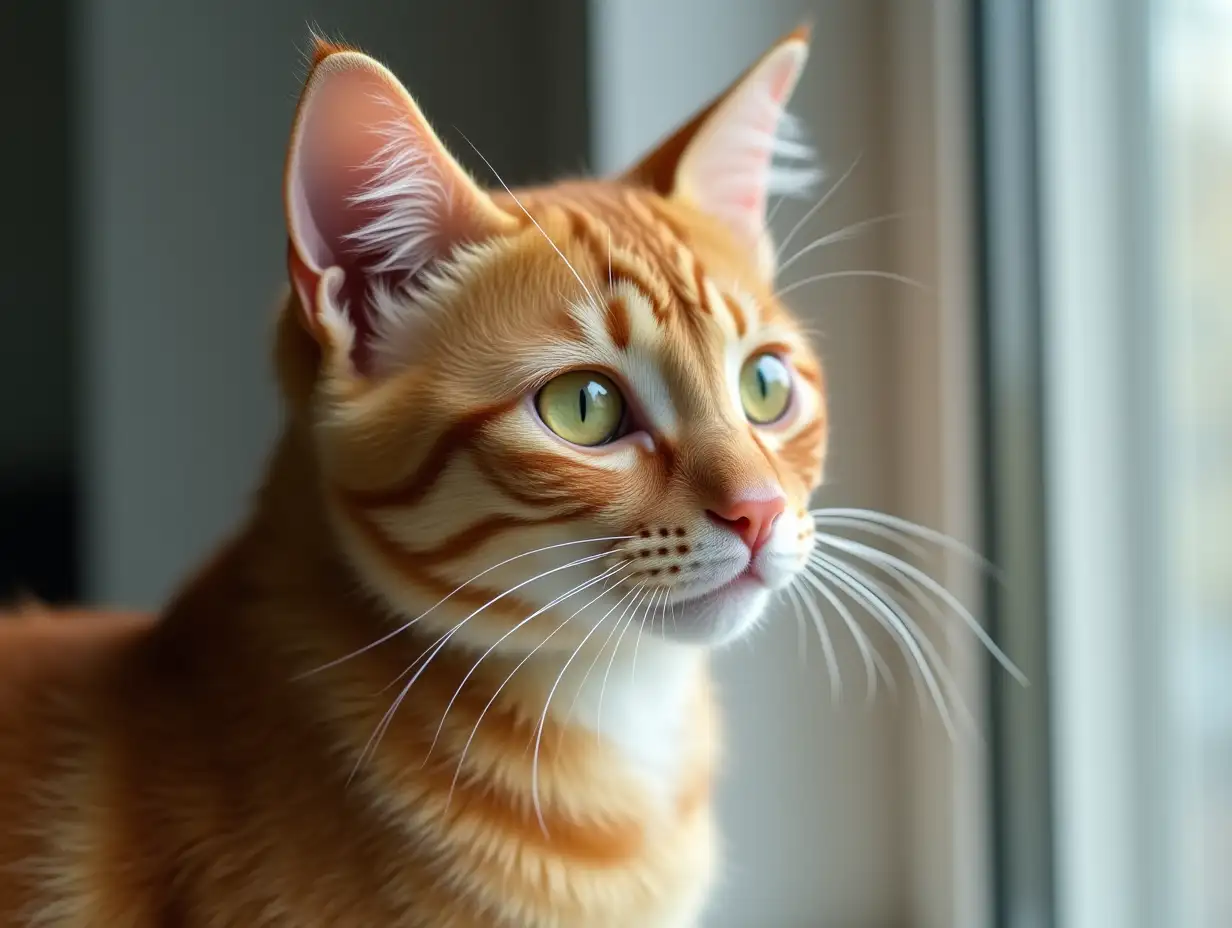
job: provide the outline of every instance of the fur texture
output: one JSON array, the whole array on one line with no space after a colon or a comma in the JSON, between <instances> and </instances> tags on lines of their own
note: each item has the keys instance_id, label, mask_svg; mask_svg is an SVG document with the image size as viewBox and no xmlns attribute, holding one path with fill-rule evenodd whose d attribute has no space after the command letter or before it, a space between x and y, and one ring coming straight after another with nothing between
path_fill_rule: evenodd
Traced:
<instances>
[{"instance_id":1,"label":"fur texture","mask_svg":"<svg viewBox=\"0 0 1232 928\"><path fill-rule=\"evenodd\" d=\"M806 501L821 479L827 429L821 365L774 291L764 213L782 110L804 60L805 36L795 33L623 178L486 193L455 163L393 75L359 52L320 43L292 134L286 188L292 287L279 318L276 362L288 418L249 520L158 616L23 616L0 624L0 926L238 928L261 926L695 926L717 869L711 791L718 749L706 651L745 632L808 561L814 538ZM552 434L536 414L534 395L556 375L599 370L625 394L627 426L609 445L583 449ZM791 403L779 421L759 427L742 411L741 373L748 360L769 352L791 370Z\"/></svg>"}]
</instances>

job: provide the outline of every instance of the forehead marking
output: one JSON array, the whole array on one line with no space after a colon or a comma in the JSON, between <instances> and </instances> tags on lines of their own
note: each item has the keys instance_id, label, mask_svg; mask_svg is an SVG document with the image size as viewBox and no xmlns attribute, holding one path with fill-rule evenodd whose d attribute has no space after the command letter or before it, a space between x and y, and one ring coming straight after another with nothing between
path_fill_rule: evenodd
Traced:
<instances>
[{"instance_id":1,"label":"forehead marking","mask_svg":"<svg viewBox=\"0 0 1232 928\"><path fill-rule=\"evenodd\" d=\"M747 331L747 320L743 311L740 306L739 301L727 293L722 294L724 304L733 323L736 331L737 337L743 338Z\"/></svg>"},{"instance_id":2,"label":"forehead marking","mask_svg":"<svg viewBox=\"0 0 1232 928\"><path fill-rule=\"evenodd\" d=\"M696 405L699 396L728 392L722 387L730 378L726 357L716 365L713 356L724 340L743 339L756 322L757 306L718 287L687 243L687 234L662 203L640 191L627 189L614 191L584 190L530 205L564 218L574 247L586 251L595 280L609 279L609 290L597 304L576 307L595 321L587 327L592 333L603 332L602 341L620 350L622 368L634 385L648 392L647 411L668 434L677 424L676 411ZM685 348L693 358L669 375L656 356L664 345L653 336L654 330L674 330L676 349Z\"/></svg>"},{"instance_id":3,"label":"forehead marking","mask_svg":"<svg viewBox=\"0 0 1232 928\"><path fill-rule=\"evenodd\" d=\"M626 300L618 294L609 294L604 307L604 320L608 334L614 344L619 350L624 351L629 347L632 331L632 322Z\"/></svg>"}]
</instances>

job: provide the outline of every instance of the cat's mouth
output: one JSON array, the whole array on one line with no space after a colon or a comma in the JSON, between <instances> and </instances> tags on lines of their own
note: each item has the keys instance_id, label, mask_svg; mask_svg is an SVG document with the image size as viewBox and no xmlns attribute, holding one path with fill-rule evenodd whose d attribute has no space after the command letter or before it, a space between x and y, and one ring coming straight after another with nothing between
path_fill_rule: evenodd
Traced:
<instances>
[{"instance_id":1,"label":"cat's mouth","mask_svg":"<svg viewBox=\"0 0 1232 928\"><path fill-rule=\"evenodd\" d=\"M750 561L743 569L730 579L707 591L699 593L686 601L694 601L711 597L720 598L727 594L740 591L744 589L753 589L757 588L770 589L764 577L757 568L754 561Z\"/></svg>"},{"instance_id":2,"label":"cat's mouth","mask_svg":"<svg viewBox=\"0 0 1232 928\"><path fill-rule=\"evenodd\" d=\"M671 622L660 626L662 636L679 641L712 645L721 644L737 637L753 624L760 615L771 588L750 564L743 567L732 577L716 585L673 592L668 599Z\"/></svg>"},{"instance_id":3,"label":"cat's mouth","mask_svg":"<svg viewBox=\"0 0 1232 928\"><path fill-rule=\"evenodd\" d=\"M733 558L729 565L717 565L710 578L695 579L685 583L676 584L670 587L670 599L678 604L686 604L714 598L718 598L743 586L767 586L764 578L755 566L754 558Z\"/></svg>"}]
</instances>

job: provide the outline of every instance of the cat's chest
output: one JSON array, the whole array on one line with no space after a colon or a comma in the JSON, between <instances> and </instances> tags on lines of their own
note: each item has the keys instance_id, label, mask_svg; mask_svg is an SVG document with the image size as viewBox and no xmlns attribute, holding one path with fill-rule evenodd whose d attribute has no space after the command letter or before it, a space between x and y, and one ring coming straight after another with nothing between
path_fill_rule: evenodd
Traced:
<instances>
[{"instance_id":1,"label":"cat's chest","mask_svg":"<svg viewBox=\"0 0 1232 928\"><path fill-rule=\"evenodd\" d=\"M678 800L699 762L709 764L714 721L703 669L692 657L657 644L644 647L637 657L623 656L606 667L603 673L587 674L575 683L570 702L555 710L557 721L591 732L630 778L635 779L665 812Z\"/></svg>"}]
</instances>

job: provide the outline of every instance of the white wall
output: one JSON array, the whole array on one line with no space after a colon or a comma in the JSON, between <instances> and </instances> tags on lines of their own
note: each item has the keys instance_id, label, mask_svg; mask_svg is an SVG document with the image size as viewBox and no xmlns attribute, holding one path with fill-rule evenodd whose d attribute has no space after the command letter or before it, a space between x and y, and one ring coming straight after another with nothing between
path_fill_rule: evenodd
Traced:
<instances>
[{"instance_id":1,"label":"white wall","mask_svg":"<svg viewBox=\"0 0 1232 928\"><path fill-rule=\"evenodd\" d=\"M870 714L862 708L863 671L851 648L840 645L848 696L834 709L816 639L811 641L807 668L798 660L796 620L785 607L766 632L720 656L718 668L729 742L720 806L729 870L707 925L717 928L777 928L781 926L872 926L904 924L907 823L898 718L904 707L918 720L909 696L899 708L883 697ZM592 31L593 126L598 169L615 171L725 85L780 36L796 26L805 7L789 0L753 4L739 0L594 0ZM793 246L893 209L887 147L886 19L880 3L813 3L814 47L792 110L807 124L831 183L862 153L859 167ZM797 291L790 301L820 332L833 412L832 453L823 500L894 509L897 482L895 328L889 315L892 292L875 281L829 282ZM839 268L894 270L885 238L875 234L832 250L783 279ZM781 234L803 210L785 205L775 218Z\"/></svg>"}]
</instances>

